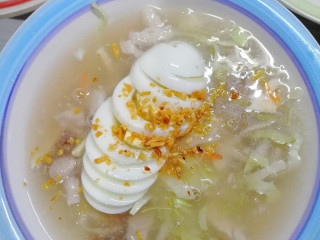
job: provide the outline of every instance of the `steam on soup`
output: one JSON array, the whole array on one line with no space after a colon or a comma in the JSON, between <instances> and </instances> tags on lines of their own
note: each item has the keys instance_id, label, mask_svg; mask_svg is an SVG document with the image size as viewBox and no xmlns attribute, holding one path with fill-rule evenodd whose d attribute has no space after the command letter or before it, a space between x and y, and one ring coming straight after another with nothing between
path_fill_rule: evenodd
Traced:
<instances>
[{"instance_id":1,"label":"steam on soup","mask_svg":"<svg viewBox=\"0 0 320 240\"><path fill-rule=\"evenodd\" d=\"M66 63L56 67L53 78L56 85L42 96L42 104L51 110L35 120L39 130L32 138L32 153L33 183L41 192L41 203L44 207L42 220L45 224L60 224L65 239L269 239L280 230L277 226L286 219L287 200L299 193L292 191L300 167L301 157L299 152L303 142L303 130L300 111L301 88L296 86L283 66L275 66L272 55L251 33L232 22L218 17L190 10L182 11L148 8L141 13L116 22L103 24L91 34L81 48L66 57ZM183 84L171 87L172 82L158 79L160 72L166 65L160 59L170 59L171 63L181 63L178 69L163 71L177 78L187 78ZM132 79L134 68L140 61L140 78L144 77L148 83L142 83L139 89ZM134 131L130 124L137 117L145 122L140 132ZM158 88L157 98L148 90L149 86ZM138 194L133 190L138 180L144 187L143 191L137 187ZM116 142L98 142L108 135ZM100 145L107 150L94 150L89 147ZM106 118L108 129L101 125L101 118ZM159 94L170 100L156 101ZM122 117L123 111L128 111L129 117ZM101 155L97 156L89 151L100 151ZM123 103L119 103L121 97L129 98ZM121 178L113 177L118 170ZM120 83L120 94L115 90ZM178 46L184 50L169 49ZM121 203L129 197L128 204ZM116 186L110 190L107 184ZM156 169L148 178L144 177ZM191 69L197 65L199 69ZM101 200L102 195L107 197Z\"/></svg>"}]
</instances>

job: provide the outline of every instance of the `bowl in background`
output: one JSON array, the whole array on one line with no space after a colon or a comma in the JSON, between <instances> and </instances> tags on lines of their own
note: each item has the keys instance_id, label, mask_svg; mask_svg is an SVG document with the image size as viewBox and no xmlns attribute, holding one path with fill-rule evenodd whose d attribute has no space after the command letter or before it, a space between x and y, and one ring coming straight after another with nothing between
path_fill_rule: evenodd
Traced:
<instances>
[{"instance_id":1,"label":"bowl in background","mask_svg":"<svg viewBox=\"0 0 320 240\"><path fill-rule=\"evenodd\" d=\"M46 0L3 0L1 1L0 2L0 18L5 18L12 17L28 13L33 11L43 4Z\"/></svg>"},{"instance_id":2,"label":"bowl in background","mask_svg":"<svg viewBox=\"0 0 320 240\"><path fill-rule=\"evenodd\" d=\"M304 17L319 24L320 24L320 5L319 1L315 0L305 0L301 1L295 0L280 0L283 4L291 10L298 14L299 14Z\"/></svg>"}]
</instances>

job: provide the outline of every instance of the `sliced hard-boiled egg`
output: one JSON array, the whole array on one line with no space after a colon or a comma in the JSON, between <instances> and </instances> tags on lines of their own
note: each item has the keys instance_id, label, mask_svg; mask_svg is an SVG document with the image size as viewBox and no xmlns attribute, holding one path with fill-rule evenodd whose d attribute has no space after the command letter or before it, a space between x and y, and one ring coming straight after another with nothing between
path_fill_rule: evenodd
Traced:
<instances>
[{"instance_id":1,"label":"sliced hard-boiled egg","mask_svg":"<svg viewBox=\"0 0 320 240\"><path fill-rule=\"evenodd\" d=\"M135 148L123 143L116 138L112 133L112 126L116 126L119 125L117 121L113 115L111 97L99 107L93 118L93 124L98 125L98 129L101 133L101 135L97 137L96 134L98 132L91 128L91 132L89 133L86 145L86 153L90 155L92 151L93 152L97 151L97 149L109 157L111 161L124 166L128 166L137 163L141 149ZM152 161L151 153L146 150L147 161ZM91 140L93 140L97 146L91 144ZM131 154L126 155L125 153L131 151ZM114 150L111 146L115 146ZM98 123L95 122L99 119ZM119 154L120 151L123 154ZM97 159L100 156L96 156ZM130 124L130 119L128 121ZM162 150L165 151L165 149Z\"/></svg>"},{"instance_id":2,"label":"sliced hard-boiled egg","mask_svg":"<svg viewBox=\"0 0 320 240\"><path fill-rule=\"evenodd\" d=\"M134 203L123 206L107 205L109 204L102 203L98 201L86 191L85 187L84 189L84 195L89 204L96 209L101 212L112 214L116 214L125 212L132 208L134 204ZM84 174L83 172L82 174Z\"/></svg>"},{"instance_id":3,"label":"sliced hard-boiled egg","mask_svg":"<svg viewBox=\"0 0 320 240\"><path fill-rule=\"evenodd\" d=\"M142 192L126 194L120 195L116 193L111 192L102 188L97 184L98 180L94 181L91 180L85 171L83 171L82 174L81 179L83 186L89 194L93 197L98 201L108 205L121 206L127 205L132 203L134 202L143 196L146 190Z\"/></svg>"},{"instance_id":4,"label":"sliced hard-boiled egg","mask_svg":"<svg viewBox=\"0 0 320 240\"><path fill-rule=\"evenodd\" d=\"M190 108L194 107L195 108L199 107L200 102L193 99L187 98L189 99L184 100L175 96L170 96L170 97L165 94L165 89L168 88L163 87L154 81L144 73L141 69L139 64L135 63L131 69L130 75L130 79L132 83L135 87L139 93L150 92L150 100L156 105L160 105L166 101L172 109L183 108Z\"/></svg>"},{"instance_id":5,"label":"sliced hard-boiled egg","mask_svg":"<svg viewBox=\"0 0 320 240\"><path fill-rule=\"evenodd\" d=\"M148 188L153 184L157 177L156 171L153 175L149 174L145 171L139 171L139 175L144 174L143 178L129 178L129 181L125 171L118 171L117 179L107 171L104 175L100 170L99 172L100 168L98 168L90 161L88 156L84 155L84 170L91 180L96 182L102 188L111 192L118 194L124 194L137 193L143 191ZM130 186L125 186L125 182L130 183ZM103 165L106 163L96 164L97 165Z\"/></svg>"},{"instance_id":6,"label":"sliced hard-boiled egg","mask_svg":"<svg viewBox=\"0 0 320 240\"><path fill-rule=\"evenodd\" d=\"M118 120L118 121L127 126L130 131L145 135L146 136L155 136L153 135L165 137L170 136L170 132L175 129L171 126L167 129L163 129L156 127L153 131L147 130L146 126L149 122L140 117L137 113L135 104L132 99L133 99L134 90L124 96L123 91L124 88L125 90L128 85L132 86L132 82L130 80L128 76L122 80L118 84L115 89L112 97L113 113ZM181 134L185 133L188 128L188 124L181 125Z\"/></svg>"},{"instance_id":7,"label":"sliced hard-boiled egg","mask_svg":"<svg viewBox=\"0 0 320 240\"><path fill-rule=\"evenodd\" d=\"M167 43L162 43L155 46L143 55L141 57L138 62L143 72L153 80L170 89L180 92L191 93L205 88L206 83L204 79L204 65L202 56L193 46L187 43L178 41Z\"/></svg>"},{"instance_id":8,"label":"sliced hard-boiled egg","mask_svg":"<svg viewBox=\"0 0 320 240\"><path fill-rule=\"evenodd\" d=\"M156 126L152 131L146 124L158 124L155 116L161 116L161 110L170 117L184 110L188 111L198 108L202 102L192 96L194 91L199 91L205 89L204 70L204 64L200 53L190 44L178 41L168 43L161 43L150 49L134 63L129 76L120 81L113 92L113 96L105 101L98 109L93 118L92 127L86 141L81 178L84 190L84 195L87 201L95 208L100 211L112 214L121 213L131 209L136 202L143 197L157 178L159 171L164 164L167 148L162 145L152 145L153 141L160 139L166 142L174 133L182 135L190 129L188 121L175 122L175 127L170 125L170 121L162 128ZM154 119L152 123L146 121ZM137 112L141 111L141 117Z\"/></svg>"},{"instance_id":9,"label":"sliced hard-boiled egg","mask_svg":"<svg viewBox=\"0 0 320 240\"><path fill-rule=\"evenodd\" d=\"M155 161L151 156L147 153L151 151L145 151L141 150L146 156L146 161L141 160L137 160L129 165L122 165L110 159L110 161L108 164L104 163L96 164L94 159L98 159L105 155L101 151L95 144L89 134L86 144L86 148L90 149L90 151L86 151L84 158L87 157L84 161L89 161L95 168L98 171L102 174L116 179L123 180L135 180L144 179L158 172L162 166L164 162L164 160ZM149 171L145 171L145 167L147 167Z\"/></svg>"},{"instance_id":10,"label":"sliced hard-boiled egg","mask_svg":"<svg viewBox=\"0 0 320 240\"><path fill-rule=\"evenodd\" d=\"M142 192L135 194L125 194L121 195L110 192L99 187L96 182L91 180L87 175L86 172L82 172L81 179L85 192L88 195L96 201L107 206L122 207L128 206L128 205L132 204L138 200L146 193L147 189L143 192Z\"/></svg>"}]
</instances>

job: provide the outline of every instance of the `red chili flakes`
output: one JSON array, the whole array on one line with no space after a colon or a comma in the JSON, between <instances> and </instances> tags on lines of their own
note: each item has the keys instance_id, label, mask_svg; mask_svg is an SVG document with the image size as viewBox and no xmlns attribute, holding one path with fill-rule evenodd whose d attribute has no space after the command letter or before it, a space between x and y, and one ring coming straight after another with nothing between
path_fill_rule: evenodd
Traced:
<instances>
[{"instance_id":1,"label":"red chili flakes","mask_svg":"<svg viewBox=\"0 0 320 240\"><path fill-rule=\"evenodd\" d=\"M148 166L144 166L144 170L146 171L150 171L151 170Z\"/></svg>"},{"instance_id":2,"label":"red chili flakes","mask_svg":"<svg viewBox=\"0 0 320 240\"><path fill-rule=\"evenodd\" d=\"M235 91L236 90L231 90L231 99L234 100L238 99L240 95L240 93Z\"/></svg>"},{"instance_id":3,"label":"red chili flakes","mask_svg":"<svg viewBox=\"0 0 320 240\"><path fill-rule=\"evenodd\" d=\"M159 147L154 147L154 149L153 149L156 155L160 158L162 155L162 153Z\"/></svg>"},{"instance_id":4,"label":"red chili flakes","mask_svg":"<svg viewBox=\"0 0 320 240\"><path fill-rule=\"evenodd\" d=\"M66 145L64 146L69 145L73 145L75 142L75 138L73 137L69 137L69 139L64 142L63 145Z\"/></svg>"},{"instance_id":5,"label":"red chili flakes","mask_svg":"<svg viewBox=\"0 0 320 240\"><path fill-rule=\"evenodd\" d=\"M203 148L202 150L200 146L196 146L197 149L199 153L202 153L203 152Z\"/></svg>"}]
</instances>

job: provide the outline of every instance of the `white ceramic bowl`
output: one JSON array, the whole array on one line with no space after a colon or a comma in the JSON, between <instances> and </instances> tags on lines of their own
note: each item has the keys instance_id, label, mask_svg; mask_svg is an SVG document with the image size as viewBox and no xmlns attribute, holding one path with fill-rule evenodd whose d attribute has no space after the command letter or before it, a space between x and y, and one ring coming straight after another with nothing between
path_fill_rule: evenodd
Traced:
<instances>
[{"instance_id":1,"label":"white ceramic bowl","mask_svg":"<svg viewBox=\"0 0 320 240\"><path fill-rule=\"evenodd\" d=\"M71 1L57 0L48 2L30 17L16 33L3 50L0 57L0 78L1 153L0 203L0 239L50 239L49 235L55 232L54 237L60 240L58 227L48 227L44 228L38 216L41 212L41 207L37 206L37 202L23 185L27 172L30 168L30 163L25 158L25 154L31 151L26 146L28 122L23 119L30 119L31 109L37 96L43 87L51 85L46 80L46 75L55 64L62 59L65 51L76 46L78 39L82 39L89 30L97 26L98 20L90 10L91 0L75 0ZM256 1L248 0L178 0L182 3L195 9L203 10L228 19L233 19L241 26L249 30L269 49L272 54L277 56L277 61L284 63L289 72L298 78L308 89L313 116L317 131L316 136L311 142L314 152L311 166L308 166L308 175L305 182L304 196L298 199L299 206L294 213L299 216L299 220L286 223L287 227L278 239L320 239L320 225L319 172L319 123L320 85L319 81L320 65L320 48L313 38L295 17L275 0L260 0ZM171 0L120 0L110 1L106 0L98 2L106 12L109 18L116 18L131 11L137 10L146 4L165 5L170 4Z\"/></svg>"}]
</instances>

